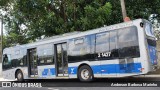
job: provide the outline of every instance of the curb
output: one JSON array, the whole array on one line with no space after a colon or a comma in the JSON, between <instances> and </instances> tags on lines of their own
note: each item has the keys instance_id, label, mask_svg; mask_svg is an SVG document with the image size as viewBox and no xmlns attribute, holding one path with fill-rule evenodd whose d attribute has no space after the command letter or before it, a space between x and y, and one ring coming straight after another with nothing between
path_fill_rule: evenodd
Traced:
<instances>
[{"instance_id":1,"label":"curb","mask_svg":"<svg viewBox=\"0 0 160 90\"><path fill-rule=\"evenodd\" d=\"M145 77L143 78L147 77L154 78L159 77L160 79L160 75L141 75L137 76L133 76L136 77Z\"/></svg>"},{"instance_id":2,"label":"curb","mask_svg":"<svg viewBox=\"0 0 160 90\"><path fill-rule=\"evenodd\" d=\"M7 79L1 78L0 77L0 81L15 81L13 80Z\"/></svg>"}]
</instances>

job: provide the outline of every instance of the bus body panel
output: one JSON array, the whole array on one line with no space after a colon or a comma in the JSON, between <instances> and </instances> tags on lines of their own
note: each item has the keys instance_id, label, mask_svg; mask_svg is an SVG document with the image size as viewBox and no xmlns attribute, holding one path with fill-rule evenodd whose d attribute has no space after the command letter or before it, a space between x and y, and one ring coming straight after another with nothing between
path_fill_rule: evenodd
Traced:
<instances>
[{"instance_id":1,"label":"bus body panel","mask_svg":"<svg viewBox=\"0 0 160 90\"><path fill-rule=\"evenodd\" d=\"M147 73L149 71L148 62L148 55L147 57L148 53L147 55L146 41L144 40L146 40L145 35L144 28L140 26L140 23L144 21L140 20L139 19L138 23L135 21L133 22L135 26L136 25L138 29L139 44L140 53L140 57L138 58L138 62L140 62L142 66L141 68L143 68L141 69L146 68L140 73L142 74Z\"/></svg>"},{"instance_id":2,"label":"bus body panel","mask_svg":"<svg viewBox=\"0 0 160 90\"><path fill-rule=\"evenodd\" d=\"M4 79L8 79L15 80L16 75L15 77L15 75L17 70L21 70L23 74L24 79L28 79L28 67L16 67L18 68L9 69L2 72L3 77Z\"/></svg>"},{"instance_id":3,"label":"bus body panel","mask_svg":"<svg viewBox=\"0 0 160 90\"><path fill-rule=\"evenodd\" d=\"M149 45L148 46L148 50L150 58L152 64L157 64L156 49L156 47Z\"/></svg>"}]
</instances>

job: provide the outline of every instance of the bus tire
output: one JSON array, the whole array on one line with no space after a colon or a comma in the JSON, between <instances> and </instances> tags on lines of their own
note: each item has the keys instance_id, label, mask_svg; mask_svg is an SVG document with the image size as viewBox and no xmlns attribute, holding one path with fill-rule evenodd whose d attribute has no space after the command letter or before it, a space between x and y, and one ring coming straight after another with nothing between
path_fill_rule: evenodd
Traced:
<instances>
[{"instance_id":1,"label":"bus tire","mask_svg":"<svg viewBox=\"0 0 160 90\"><path fill-rule=\"evenodd\" d=\"M89 66L85 65L84 65L80 67L78 71L78 77L80 81L83 81L88 82L93 81L94 78L92 70Z\"/></svg>"},{"instance_id":2,"label":"bus tire","mask_svg":"<svg viewBox=\"0 0 160 90\"><path fill-rule=\"evenodd\" d=\"M18 70L16 74L17 81L21 81L20 82L24 80L23 78L23 74L21 70Z\"/></svg>"}]
</instances>

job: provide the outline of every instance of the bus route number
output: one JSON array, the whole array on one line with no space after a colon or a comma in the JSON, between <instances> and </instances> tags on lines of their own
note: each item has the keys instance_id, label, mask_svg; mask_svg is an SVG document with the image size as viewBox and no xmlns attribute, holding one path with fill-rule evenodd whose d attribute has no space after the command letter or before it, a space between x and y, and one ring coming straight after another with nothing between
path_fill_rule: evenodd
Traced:
<instances>
[{"instance_id":1,"label":"bus route number","mask_svg":"<svg viewBox=\"0 0 160 90\"><path fill-rule=\"evenodd\" d=\"M100 58L101 57L110 57L111 53L112 52L106 52L102 53L98 53L98 57Z\"/></svg>"}]
</instances>

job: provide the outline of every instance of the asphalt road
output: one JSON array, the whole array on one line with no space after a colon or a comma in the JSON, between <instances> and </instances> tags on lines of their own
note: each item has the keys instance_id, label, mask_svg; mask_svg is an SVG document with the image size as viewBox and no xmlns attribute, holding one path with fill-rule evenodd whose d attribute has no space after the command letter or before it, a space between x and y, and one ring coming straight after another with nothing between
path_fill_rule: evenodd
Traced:
<instances>
[{"instance_id":1,"label":"asphalt road","mask_svg":"<svg viewBox=\"0 0 160 90\"><path fill-rule=\"evenodd\" d=\"M137 87L139 88L135 87L53 87L49 88L51 87L47 87L45 88L44 87L40 88L36 89L38 88L0 88L0 90L160 90L160 88L158 87Z\"/></svg>"},{"instance_id":2,"label":"asphalt road","mask_svg":"<svg viewBox=\"0 0 160 90\"><path fill-rule=\"evenodd\" d=\"M24 82L20 82L23 83L41 83L41 86L43 87L34 87L36 88L31 87L27 88L29 87L24 88L20 87L11 87L13 88L7 87L1 87L2 83L1 81L0 84L0 88L1 86L0 90L38 90L36 89L41 90L99 90L97 89L102 90L118 90L116 89L121 90L136 90L136 88L140 89L141 90L160 90L160 77L144 78L145 77L141 78L137 78L137 77L135 78L131 77L129 78L119 78L105 79L107 78L99 79L94 80L96 81L90 82L81 82L77 79L69 79L61 80L63 79L55 80L28 80ZM128 84L128 83L140 85L140 84L147 83L147 84L154 83L156 84L156 82L158 86L144 87L139 86L125 87L127 86L122 87L120 86L118 87L114 86L113 88L112 84L118 84L116 83L121 84ZM16 83L20 83L18 82L13 82Z\"/></svg>"}]
</instances>

